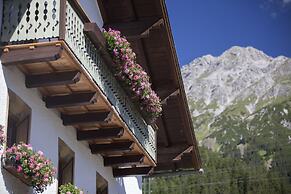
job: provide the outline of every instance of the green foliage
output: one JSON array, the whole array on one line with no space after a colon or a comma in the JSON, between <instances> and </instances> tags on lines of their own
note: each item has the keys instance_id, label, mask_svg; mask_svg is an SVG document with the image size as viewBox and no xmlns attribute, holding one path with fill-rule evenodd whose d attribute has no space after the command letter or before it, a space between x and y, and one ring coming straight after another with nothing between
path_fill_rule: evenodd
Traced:
<instances>
[{"instance_id":1,"label":"green foliage","mask_svg":"<svg viewBox=\"0 0 291 194\"><path fill-rule=\"evenodd\" d=\"M238 100L233 104L225 109L221 114L214 116L210 110L214 106L207 107L203 101L194 102L190 102L191 111L198 110L202 113L199 116L193 117L193 123L196 130L198 141L202 142L208 138L213 138L219 147L218 151L214 152L201 146L200 150L203 164L204 174L200 174L193 172L192 174L176 175L148 179L144 179L144 183L143 190L145 194L218 194L291 194L291 143L289 139L291 136L291 97L282 97L267 98L258 100L254 97L249 97L242 100ZM256 111L251 113L246 109L247 105L256 101Z\"/></svg>"},{"instance_id":2,"label":"green foliage","mask_svg":"<svg viewBox=\"0 0 291 194\"><path fill-rule=\"evenodd\" d=\"M176 175L165 177L161 177L148 179L144 179L143 192L146 194L150 193L149 190L151 190L151 194L228 194L278 194L286 194L291 193L291 184L287 181L291 178L281 173L279 169L266 170L265 166L261 165L251 164L241 159L228 157L223 157L218 153L213 152L201 147L200 149L203 161L205 172L204 174L195 173L182 175Z\"/></svg>"},{"instance_id":3,"label":"green foliage","mask_svg":"<svg viewBox=\"0 0 291 194\"><path fill-rule=\"evenodd\" d=\"M83 194L83 191L78 188L70 183L66 183L68 184L62 185L59 187L59 193L62 194Z\"/></svg>"}]
</instances>

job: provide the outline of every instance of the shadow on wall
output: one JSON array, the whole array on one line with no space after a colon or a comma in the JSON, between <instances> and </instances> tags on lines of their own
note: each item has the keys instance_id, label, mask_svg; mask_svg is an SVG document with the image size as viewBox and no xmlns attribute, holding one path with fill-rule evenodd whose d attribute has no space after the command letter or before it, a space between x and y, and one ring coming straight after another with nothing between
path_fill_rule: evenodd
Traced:
<instances>
[{"instance_id":1,"label":"shadow on wall","mask_svg":"<svg viewBox=\"0 0 291 194\"><path fill-rule=\"evenodd\" d=\"M142 177L140 176L141 177L136 177L138 184L139 189L142 190Z\"/></svg>"},{"instance_id":2,"label":"shadow on wall","mask_svg":"<svg viewBox=\"0 0 291 194\"><path fill-rule=\"evenodd\" d=\"M116 182L118 183L120 187L119 188L121 189L118 190L118 194L126 194L124 182L123 178L116 178Z\"/></svg>"},{"instance_id":3,"label":"shadow on wall","mask_svg":"<svg viewBox=\"0 0 291 194\"><path fill-rule=\"evenodd\" d=\"M6 170L2 167L1 168L1 173L0 177L1 177L0 181L0 193L3 194L25 194L32 194L33 192L32 188L30 187L29 187L23 183L17 178L11 174ZM3 180L3 183L1 183L2 182Z\"/></svg>"},{"instance_id":4,"label":"shadow on wall","mask_svg":"<svg viewBox=\"0 0 291 194\"><path fill-rule=\"evenodd\" d=\"M18 179L11 174L3 168L1 167L0 178L0 193L3 194L16 194L25 193L30 194L28 193L33 193L32 189L28 187ZM1 30L2 22L2 16L3 10L2 12L3 6L3 0L0 0L0 28ZM1 72L2 70L1 64L0 62Z\"/></svg>"}]
</instances>

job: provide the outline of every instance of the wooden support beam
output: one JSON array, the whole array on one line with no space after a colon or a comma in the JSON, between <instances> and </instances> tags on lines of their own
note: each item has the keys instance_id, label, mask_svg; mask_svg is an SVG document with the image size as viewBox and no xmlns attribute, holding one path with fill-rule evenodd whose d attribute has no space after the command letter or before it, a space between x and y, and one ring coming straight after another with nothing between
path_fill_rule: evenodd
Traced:
<instances>
[{"instance_id":1,"label":"wooden support beam","mask_svg":"<svg viewBox=\"0 0 291 194\"><path fill-rule=\"evenodd\" d=\"M177 155L177 153L170 153L168 154L158 154L157 161L157 163L161 163L172 162L175 158Z\"/></svg>"},{"instance_id":2,"label":"wooden support beam","mask_svg":"<svg viewBox=\"0 0 291 194\"><path fill-rule=\"evenodd\" d=\"M91 140L106 139L119 138L123 135L124 131L124 129L122 128L100 128L102 129L90 130L85 130L87 131L82 130L78 130L77 133L77 140L81 141L84 140Z\"/></svg>"},{"instance_id":3,"label":"wooden support beam","mask_svg":"<svg viewBox=\"0 0 291 194\"><path fill-rule=\"evenodd\" d=\"M139 164L143 162L144 158L144 156L142 155L130 155L126 156L120 156L104 157L104 166L129 166Z\"/></svg>"},{"instance_id":4,"label":"wooden support beam","mask_svg":"<svg viewBox=\"0 0 291 194\"><path fill-rule=\"evenodd\" d=\"M1 56L1 60L2 64L7 66L10 65L19 65L35 63L40 62L48 62L58 60L61 56L61 54L63 50L63 48L58 46L45 46L41 47L38 47L34 48L34 47L23 49L11 50L5 51L7 52L2 52Z\"/></svg>"},{"instance_id":5,"label":"wooden support beam","mask_svg":"<svg viewBox=\"0 0 291 194\"><path fill-rule=\"evenodd\" d=\"M174 159L175 161L179 161L180 160L184 157L188 155L188 156L192 156L192 153L191 155L193 148L193 146L190 146L190 147L186 149L181 153L177 155Z\"/></svg>"},{"instance_id":6,"label":"wooden support beam","mask_svg":"<svg viewBox=\"0 0 291 194\"><path fill-rule=\"evenodd\" d=\"M122 177L138 175L146 175L150 173L153 169L153 167L136 167L132 168L113 168L113 176L116 177Z\"/></svg>"},{"instance_id":7,"label":"wooden support beam","mask_svg":"<svg viewBox=\"0 0 291 194\"><path fill-rule=\"evenodd\" d=\"M162 25L164 24L164 20L162 18L158 18L154 17L154 18L145 19L137 21L131 22L117 23L113 23L107 24L104 26L106 29L110 28L119 30L125 36L129 39L134 39L145 38L149 36L149 34L150 30L154 28L158 28Z\"/></svg>"},{"instance_id":8,"label":"wooden support beam","mask_svg":"<svg viewBox=\"0 0 291 194\"><path fill-rule=\"evenodd\" d=\"M112 65L113 63L112 59L107 50L106 43L106 41L101 31L97 25L96 23L85 23L84 28L84 32L89 38L95 46L100 52L100 53L104 60L108 65Z\"/></svg>"},{"instance_id":9,"label":"wooden support beam","mask_svg":"<svg viewBox=\"0 0 291 194\"><path fill-rule=\"evenodd\" d=\"M192 159L192 154L190 153L188 153L184 155L183 156L180 160L164 161L158 162L157 167L155 167L154 171L157 172L163 172L171 170L175 171L183 169L193 169L197 170L198 169Z\"/></svg>"},{"instance_id":10,"label":"wooden support beam","mask_svg":"<svg viewBox=\"0 0 291 194\"><path fill-rule=\"evenodd\" d=\"M89 37L90 37L90 39L96 47L98 49L106 48L106 41L100 29L97 25L96 23L86 23L84 24L84 28L83 30L85 34Z\"/></svg>"},{"instance_id":11,"label":"wooden support beam","mask_svg":"<svg viewBox=\"0 0 291 194\"><path fill-rule=\"evenodd\" d=\"M168 102L166 101L172 97L174 97L180 94L180 89L178 89L176 90L175 91L171 93L167 96L162 99L161 103L164 105Z\"/></svg>"},{"instance_id":12,"label":"wooden support beam","mask_svg":"<svg viewBox=\"0 0 291 194\"><path fill-rule=\"evenodd\" d=\"M61 114L61 118L63 121L63 125L67 126L71 125L86 124L91 123L108 122L110 119L111 115L109 111L106 111L102 112L96 112L70 115L66 114Z\"/></svg>"},{"instance_id":13,"label":"wooden support beam","mask_svg":"<svg viewBox=\"0 0 291 194\"><path fill-rule=\"evenodd\" d=\"M194 147L193 146L185 144L175 144L168 147L161 147L159 146L157 150L157 154L160 155L164 155L173 154L173 153L177 155L184 152L186 150L190 147Z\"/></svg>"},{"instance_id":14,"label":"wooden support beam","mask_svg":"<svg viewBox=\"0 0 291 194\"><path fill-rule=\"evenodd\" d=\"M188 161L190 160L185 160L185 158L193 155L192 152L193 146L188 146L183 150L179 150L174 148L174 145L171 150L170 148L167 152L165 149L163 153L159 152L158 155L158 164L163 163L178 162L184 158L184 161ZM194 163L192 162L190 162L190 166L191 164L193 168L194 167ZM173 150L173 152L170 151ZM159 148L158 149L159 151Z\"/></svg>"},{"instance_id":15,"label":"wooden support beam","mask_svg":"<svg viewBox=\"0 0 291 194\"><path fill-rule=\"evenodd\" d=\"M47 109L48 108L57 108L66 107L79 106L93 104L96 102L97 102L97 93L95 92L90 92L88 93L82 93L66 95L54 96L45 96L43 100L45 101Z\"/></svg>"},{"instance_id":16,"label":"wooden support beam","mask_svg":"<svg viewBox=\"0 0 291 194\"><path fill-rule=\"evenodd\" d=\"M74 84L80 81L80 79L81 73L77 71L68 71L66 72L50 73L46 74L30 75L26 75L25 79L25 83L27 88L32 88L43 87L54 86L70 84Z\"/></svg>"},{"instance_id":17,"label":"wooden support beam","mask_svg":"<svg viewBox=\"0 0 291 194\"><path fill-rule=\"evenodd\" d=\"M176 166L175 162L171 162L167 161L168 162L158 162L157 166L154 168L154 172L153 174L164 172L174 171L176 170Z\"/></svg>"},{"instance_id":18,"label":"wooden support beam","mask_svg":"<svg viewBox=\"0 0 291 194\"><path fill-rule=\"evenodd\" d=\"M91 153L94 154L114 153L129 152L133 149L134 143L135 142L129 141L125 142L117 142L106 144L90 144Z\"/></svg>"},{"instance_id":19,"label":"wooden support beam","mask_svg":"<svg viewBox=\"0 0 291 194\"><path fill-rule=\"evenodd\" d=\"M155 87L155 91L158 93L162 100L163 100L169 96L174 93L178 90L179 90L179 88L173 81L169 80L162 80L164 81L160 81Z\"/></svg>"}]
</instances>

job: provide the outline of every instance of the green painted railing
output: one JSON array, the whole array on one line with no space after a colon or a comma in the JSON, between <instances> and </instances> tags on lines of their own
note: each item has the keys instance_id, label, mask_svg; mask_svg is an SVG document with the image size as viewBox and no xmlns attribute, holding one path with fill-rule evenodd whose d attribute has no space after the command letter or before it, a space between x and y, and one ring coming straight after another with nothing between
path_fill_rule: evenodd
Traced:
<instances>
[{"instance_id":1,"label":"green painted railing","mask_svg":"<svg viewBox=\"0 0 291 194\"><path fill-rule=\"evenodd\" d=\"M26 42L40 42L54 40L63 39L99 87L103 92L132 132L151 157L156 161L156 132L151 126L146 123L137 109L126 94L105 63L92 42L83 32L84 26L84 15L79 10L75 8L75 2L66 0L4 0L3 13L3 21L1 33L1 39L2 43L19 44Z\"/></svg>"}]
</instances>

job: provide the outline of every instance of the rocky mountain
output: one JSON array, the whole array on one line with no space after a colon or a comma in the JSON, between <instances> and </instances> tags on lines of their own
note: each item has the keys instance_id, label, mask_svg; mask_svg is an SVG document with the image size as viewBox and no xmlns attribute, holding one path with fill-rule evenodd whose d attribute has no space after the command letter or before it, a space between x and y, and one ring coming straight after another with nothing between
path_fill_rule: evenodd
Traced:
<instances>
[{"instance_id":1,"label":"rocky mountain","mask_svg":"<svg viewBox=\"0 0 291 194\"><path fill-rule=\"evenodd\" d=\"M193 122L196 132L199 144L209 149L230 155L236 154L240 157L246 157L249 152L256 155L270 166L276 154L276 150L286 148L283 154L291 154L291 59L283 56L273 58L258 50L252 47L246 47L246 48L235 46L226 51L221 55L217 57L207 55L196 59L182 68L182 74L192 116Z\"/></svg>"},{"instance_id":2,"label":"rocky mountain","mask_svg":"<svg viewBox=\"0 0 291 194\"><path fill-rule=\"evenodd\" d=\"M178 193L195 194L291 194L291 59L281 56L273 58L254 48L250 47L243 48L235 46L231 48L218 57L207 55L196 59L182 68L182 74L187 95L195 132L200 145L199 149L202 161L203 174L191 173L182 176L174 175L144 180L144 193L160 194L161 193L174 194Z\"/></svg>"}]
</instances>

